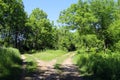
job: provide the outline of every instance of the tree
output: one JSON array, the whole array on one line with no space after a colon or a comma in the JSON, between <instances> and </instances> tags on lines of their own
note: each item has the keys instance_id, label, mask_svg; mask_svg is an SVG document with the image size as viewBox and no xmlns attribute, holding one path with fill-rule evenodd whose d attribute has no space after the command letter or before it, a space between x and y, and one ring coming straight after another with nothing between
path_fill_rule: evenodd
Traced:
<instances>
[{"instance_id":1,"label":"tree","mask_svg":"<svg viewBox=\"0 0 120 80\"><path fill-rule=\"evenodd\" d=\"M94 27L92 27L92 24L97 21L97 20L91 10L90 7L89 3L85 1L79 0L77 4L72 4L68 9L64 10L60 13L59 20L58 21L66 24L66 26L68 26L72 28L73 29L77 29L79 32L79 34L85 34L89 32L90 33L95 33L93 31Z\"/></svg>"},{"instance_id":2,"label":"tree","mask_svg":"<svg viewBox=\"0 0 120 80\"><path fill-rule=\"evenodd\" d=\"M24 25L26 20L26 13L25 13L23 4L21 0L10 0L12 1L6 0L2 0L2 1L0 0L1 3L0 3L2 10L1 8L1 12L0 16L2 16L1 19L1 23L0 23L3 28L1 30L1 37L2 35L5 43L8 43L9 46L10 44L14 45L14 47L18 48L18 43L19 43L21 39L20 36L24 35L23 34Z\"/></svg>"},{"instance_id":3,"label":"tree","mask_svg":"<svg viewBox=\"0 0 120 80\"><path fill-rule=\"evenodd\" d=\"M51 24L49 20L48 18L47 20L47 15L44 11L39 9L40 8L37 8L33 10L30 16L26 25L29 26L30 26L31 30L30 37L29 37L32 42L32 44L31 44L34 49L44 49L48 47L50 47L48 48L52 47L52 43L51 43L53 39L52 38L52 31L53 29Z\"/></svg>"},{"instance_id":4,"label":"tree","mask_svg":"<svg viewBox=\"0 0 120 80\"><path fill-rule=\"evenodd\" d=\"M63 26L59 28L58 33L58 42L57 46L58 44L58 49L60 49L68 51L74 51L76 48L74 42L74 38L73 34L75 33L70 32L70 30L65 26Z\"/></svg>"},{"instance_id":5,"label":"tree","mask_svg":"<svg viewBox=\"0 0 120 80\"><path fill-rule=\"evenodd\" d=\"M118 15L119 9L119 2L112 0L79 0L78 3L74 4L73 4L68 8L60 13L60 16L58 21L65 24L65 25L71 27L69 28L75 29L79 32L80 36L90 34L96 34L98 38L99 39L103 41L104 41L104 49L109 48L110 40L110 38L108 36L107 30L110 25L110 24L119 19Z\"/></svg>"},{"instance_id":6,"label":"tree","mask_svg":"<svg viewBox=\"0 0 120 80\"><path fill-rule=\"evenodd\" d=\"M98 35L99 39L104 40L104 48L108 48L109 43L110 44L109 40L110 41L107 35L107 30L110 24L116 20L116 14L115 16L117 9L116 2L113 0L90 0L91 8L91 9L95 16L98 20L95 24L94 22L94 26L96 27L96 34Z\"/></svg>"},{"instance_id":7,"label":"tree","mask_svg":"<svg viewBox=\"0 0 120 80\"><path fill-rule=\"evenodd\" d=\"M8 6L6 3L5 4L3 0L0 0L0 7L1 5L0 10L0 31L4 25L5 26L4 24L5 20L5 14L4 14L6 10L7 12Z\"/></svg>"},{"instance_id":8,"label":"tree","mask_svg":"<svg viewBox=\"0 0 120 80\"><path fill-rule=\"evenodd\" d=\"M88 34L94 34L95 32L95 27L93 25L96 21L97 23L97 19L93 13L91 9L91 7L89 3L89 2L81 0L79 0L78 3L74 4L73 4L68 8L67 9L62 11L60 14L59 19L58 21L65 24L65 25L69 27L70 31L71 30L75 29L77 31L74 33L79 33L79 35L75 35L78 37L74 39L75 41L75 43L73 43L77 46L76 47L80 48L86 44L87 43L82 43L84 42L82 38L83 36L84 34L84 36Z\"/></svg>"}]
</instances>

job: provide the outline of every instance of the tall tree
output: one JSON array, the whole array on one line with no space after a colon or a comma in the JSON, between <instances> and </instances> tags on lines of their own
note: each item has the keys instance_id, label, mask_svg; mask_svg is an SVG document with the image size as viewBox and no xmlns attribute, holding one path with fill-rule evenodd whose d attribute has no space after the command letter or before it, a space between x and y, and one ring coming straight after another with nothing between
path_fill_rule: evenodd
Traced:
<instances>
[{"instance_id":1,"label":"tall tree","mask_svg":"<svg viewBox=\"0 0 120 80\"><path fill-rule=\"evenodd\" d=\"M2 35L5 43L6 41L9 45L10 43L16 47L17 49L18 45L19 41L20 43L20 36L24 33L22 33L23 31L26 18L26 13L25 13L23 4L21 0L10 0L12 1L6 0L0 0L1 4L0 2L1 7L0 8L2 8L1 11L1 15L0 13L1 18L1 22L0 24L1 24L3 28L2 27L2 32L1 36Z\"/></svg>"},{"instance_id":2,"label":"tall tree","mask_svg":"<svg viewBox=\"0 0 120 80\"><path fill-rule=\"evenodd\" d=\"M32 41L33 45L32 43L33 48L38 49L43 49L48 46L48 47L52 46L51 41L52 43L52 29L53 31L52 26L50 22L48 18L47 20L47 15L44 11L39 9L40 8L37 8L33 10L29 18L27 25L30 26L31 26L31 31L32 29L31 37Z\"/></svg>"},{"instance_id":3,"label":"tall tree","mask_svg":"<svg viewBox=\"0 0 120 80\"><path fill-rule=\"evenodd\" d=\"M90 8L90 6L89 2L81 0L78 0L78 3L74 4L73 3L70 7L65 10L63 10L60 14L59 19L58 21L65 24L65 25L69 27L70 30L73 29L71 30L75 29L79 34L80 35L76 37L79 39L75 39L80 41L78 41L79 43L79 44L75 46L79 47L85 45L86 44L82 42L84 42L82 38L82 35L92 34L95 33L95 27L93 25L96 21L97 23L97 19Z\"/></svg>"},{"instance_id":4,"label":"tall tree","mask_svg":"<svg viewBox=\"0 0 120 80\"><path fill-rule=\"evenodd\" d=\"M80 34L84 34L88 33L88 30L91 34L92 32L93 34L92 29L95 29L92 27L92 23L97 21L97 20L91 10L90 7L89 3L85 1L79 0L78 3L74 4L72 4L69 8L65 10L60 13L59 20L57 21L64 23L68 26L72 28L73 29L77 29L78 30Z\"/></svg>"},{"instance_id":5,"label":"tall tree","mask_svg":"<svg viewBox=\"0 0 120 80\"><path fill-rule=\"evenodd\" d=\"M73 4L68 8L60 13L60 16L58 21L62 23L67 24L65 25L74 28L72 29L77 29L81 37L81 35L84 35L94 33L97 35L98 35L99 39L103 40L104 42L104 48L109 48L109 46L110 42L111 44L110 39L108 36L107 30L111 23L118 19L119 17L118 18L119 14L118 16L119 8L119 1L117 2L118 1L112 0L79 0L78 3L74 4ZM118 6L117 4L118 3Z\"/></svg>"},{"instance_id":6,"label":"tall tree","mask_svg":"<svg viewBox=\"0 0 120 80\"><path fill-rule=\"evenodd\" d=\"M103 40L104 40L104 48L107 48L110 43L110 40L107 35L107 30L110 24L116 20L116 14L115 16L117 9L116 2L113 0L90 0L91 2L90 3L91 5L91 9L95 16L98 20L94 25L96 27L97 33L95 34L98 34L99 38Z\"/></svg>"}]
</instances>

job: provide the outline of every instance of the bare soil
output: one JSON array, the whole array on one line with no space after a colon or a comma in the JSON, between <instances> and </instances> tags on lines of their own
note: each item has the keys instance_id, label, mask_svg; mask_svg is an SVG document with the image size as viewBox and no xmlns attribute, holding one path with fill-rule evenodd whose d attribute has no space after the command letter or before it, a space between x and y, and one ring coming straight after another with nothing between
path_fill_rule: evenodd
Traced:
<instances>
[{"instance_id":1,"label":"bare soil","mask_svg":"<svg viewBox=\"0 0 120 80\"><path fill-rule=\"evenodd\" d=\"M47 61L49 62L45 61L39 60L36 59L37 63L37 68L39 69L35 72L37 73L35 73L31 76L25 76L25 64L23 65L23 69L22 78L21 80L83 80L82 76L81 78L78 71L78 67L74 64L73 65L72 59L75 54L76 53L70 52L72 53L68 53L70 54L66 56L68 56L67 60L66 58L64 62L63 60L63 62L60 66L60 69L55 69L54 67L55 63L56 65L57 59L53 59L52 61ZM22 57L24 63L25 60L25 56L22 55L21 57ZM65 56L64 54L63 56Z\"/></svg>"}]
</instances>

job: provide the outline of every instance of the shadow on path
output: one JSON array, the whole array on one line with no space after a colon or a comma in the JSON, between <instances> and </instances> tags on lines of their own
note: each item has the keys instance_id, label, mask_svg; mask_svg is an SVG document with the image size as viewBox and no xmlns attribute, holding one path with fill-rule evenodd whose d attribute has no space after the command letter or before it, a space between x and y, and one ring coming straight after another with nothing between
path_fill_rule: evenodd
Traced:
<instances>
[{"instance_id":1,"label":"shadow on path","mask_svg":"<svg viewBox=\"0 0 120 80\"><path fill-rule=\"evenodd\" d=\"M88 77L79 76L81 75L79 74L77 66L72 63L72 57L76 54L72 53L71 53L69 57L64 61L63 62L60 66L60 68L59 69L55 69L54 66L56 64L56 60L53 60L49 62L45 62L40 60L37 60L38 66L36 72L33 72L29 75L25 75L24 79L21 80L93 80Z\"/></svg>"},{"instance_id":2,"label":"shadow on path","mask_svg":"<svg viewBox=\"0 0 120 80\"><path fill-rule=\"evenodd\" d=\"M25 79L23 80L92 80L88 77L81 77L78 73L77 75L77 71L74 71L74 68L72 71L72 67L74 66L66 66L68 67L64 67L59 70L57 70L53 68L48 67L48 69L46 70L40 70L39 72L39 70L36 72L32 74L30 75L32 76L25 77Z\"/></svg>"}]
</instances>

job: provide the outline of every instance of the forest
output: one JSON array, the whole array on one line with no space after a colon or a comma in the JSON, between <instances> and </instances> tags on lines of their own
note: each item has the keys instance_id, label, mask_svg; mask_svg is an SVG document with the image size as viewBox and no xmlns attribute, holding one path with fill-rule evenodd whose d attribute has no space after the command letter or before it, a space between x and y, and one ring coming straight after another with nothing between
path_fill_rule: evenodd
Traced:
<instances>
[{"instance_id":1,"label":"forest","mask_svg":"<svg viewBox=\"0 0 120 80\"><path fill-rule=\"evenodd\" d=\"M75 3L70 5L67 9L62 10L59 15L57 22L61 25L55 25L54 21L50 21L46 12L39 8L35 8L30 15L24 10L24 6L22 0L0 0L0 80L120 80L120 0L79 0ZM54 67L57 72L58 79L54 75L54 78L47 78L46 75L44 79L37 79L32 75L36 74L41 76L42 70L38 71L38 63L42 63L43 60L47 63L43 65L51 64L50 68L53 60L56 60L52 67ZM62 64L64 60L68 60L68 64L70 62L68 56L77 67L77 71L80 76L77 79L78 75L74 77L70 75L67 75L68 78L63 78L67 76L62 74L64 70ZM26 79L21 77L32 76L32 79ZM24 66L24 61L26 61L25 67ZM74 67L70 67L71 70ZM26 59L21 59L24 57ZM70 74L73 72L69 72ZM53 73L52 71L49 72Z\"/></svg>"}]
</instances>

